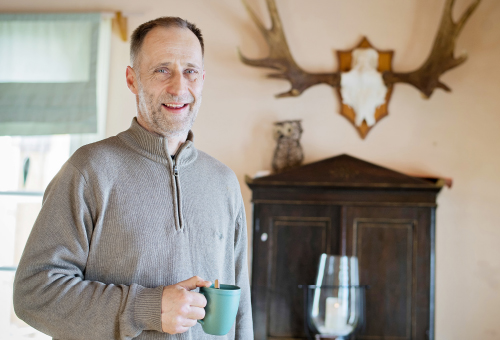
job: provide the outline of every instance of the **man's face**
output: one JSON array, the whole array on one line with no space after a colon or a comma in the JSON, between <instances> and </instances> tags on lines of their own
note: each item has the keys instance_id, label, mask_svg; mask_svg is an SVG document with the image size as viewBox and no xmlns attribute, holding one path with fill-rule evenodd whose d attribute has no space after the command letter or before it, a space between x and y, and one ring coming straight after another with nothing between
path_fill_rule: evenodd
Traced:
<instances>
[{"instance_id":1,"label":"man's face","mask_svg":"<svg viewBox=\"0 0 500 340\"><path fill-rule=\"evenodd\" d=\"M173 27L169 28L156 27L147 34L143 42L141 50L132 68L127 68L127 83L132 92L137 95L138 105L138 121L147 129L160 135L167 136L181 136L187 133L193 124L201 104L203 83L205 74L203 67L203 58L200 44L196 36L189 29Z\"/></svg>"}]
</instances>

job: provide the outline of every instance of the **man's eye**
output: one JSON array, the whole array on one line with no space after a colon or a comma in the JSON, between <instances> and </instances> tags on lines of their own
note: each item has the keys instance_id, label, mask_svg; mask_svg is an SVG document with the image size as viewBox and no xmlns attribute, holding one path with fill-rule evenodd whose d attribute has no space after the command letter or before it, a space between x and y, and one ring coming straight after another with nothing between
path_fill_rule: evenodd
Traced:
<instances>
[{"instance_id":1,"label":"man's eye","mask_svg":"<svg viewBox=\"0 0 500 340\"><path fill-rule=\"evenodd\" d=\"M184 72L191 74L197 73L197 71L195 70L187 70Z\"/></svg>"},{"instance_id":2,"label":"man's eye","mask_svg":"<svg viewBox=\"0 0 500 340\"><path fill-rule=\"evenodd\" d=\"M164 69L160 69L156 72L163 73L168 73L168 71Z\"/></svg>"}]
</instances>

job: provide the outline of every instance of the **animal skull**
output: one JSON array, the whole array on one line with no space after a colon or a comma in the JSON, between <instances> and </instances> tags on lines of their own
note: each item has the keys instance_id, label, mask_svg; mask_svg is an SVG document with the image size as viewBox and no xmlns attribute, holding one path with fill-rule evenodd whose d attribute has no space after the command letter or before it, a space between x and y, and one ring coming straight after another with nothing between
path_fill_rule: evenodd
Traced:
<instances>
[{"instance_id":1,"label":"animal skull","mask_svg":"<svg viewBox=\"0 0 500 340\"><path fill-rule=\"evenodd\" d=\"M376 122L375 116L376 108L385 103L385 97L387 92L387 88L384 83L383 78L381 73L377 71L378 61L378 55L377 51L371 48L358 48L353 51L352 55L353 57L351 70L348 72L341 72L341 85L340 90L343 103L350 106L355 112L356 116L355 122L356 126L361 126L364 119L369 127L373 126Z\"/></svg>"}]
</instances>

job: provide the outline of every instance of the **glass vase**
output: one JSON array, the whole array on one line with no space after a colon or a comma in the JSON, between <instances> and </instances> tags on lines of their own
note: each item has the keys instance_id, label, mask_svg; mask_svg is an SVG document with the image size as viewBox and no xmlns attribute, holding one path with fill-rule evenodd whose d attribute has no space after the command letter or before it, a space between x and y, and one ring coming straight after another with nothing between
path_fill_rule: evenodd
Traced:
<instances>
[{"instance_id":1,"label":"glass vase","mask_svg":"<svg viewBox=\"0 0 500 340\"><path fill-rule=\"evenodd\" d=\"M321 254L317 277L315 285L307 286L308 290L307 305L307 317L311 329L316 335L317 339L329 338L334 339L349 339L358 330L362 323L364 310L363 306L364 286L359 286L358 262L356 257L327 255L328 254Z\"/></svg>"}]
</instances>

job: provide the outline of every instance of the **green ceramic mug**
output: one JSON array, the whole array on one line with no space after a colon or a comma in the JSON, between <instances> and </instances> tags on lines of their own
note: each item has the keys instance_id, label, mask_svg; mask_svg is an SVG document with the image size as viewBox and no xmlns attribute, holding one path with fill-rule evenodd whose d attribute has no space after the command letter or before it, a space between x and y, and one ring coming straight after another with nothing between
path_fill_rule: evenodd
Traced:
<instances>
[{"instance_id":1,"label":"green ceramic mug","mask_svg":"<svg viewBox=\"0 0 500 340\"><path fill-rule=\"evenodd\" d=\"M205 315L204 319L198 321L202 326L204 332L213 335L225 335L229 332L235 321L239 305L241 290L239 286L221 284L219 289L214 288L214 285L200 288L200 293L204 295L207 300L207 304L205 308Z\"/></svg>"}]
</instances>

